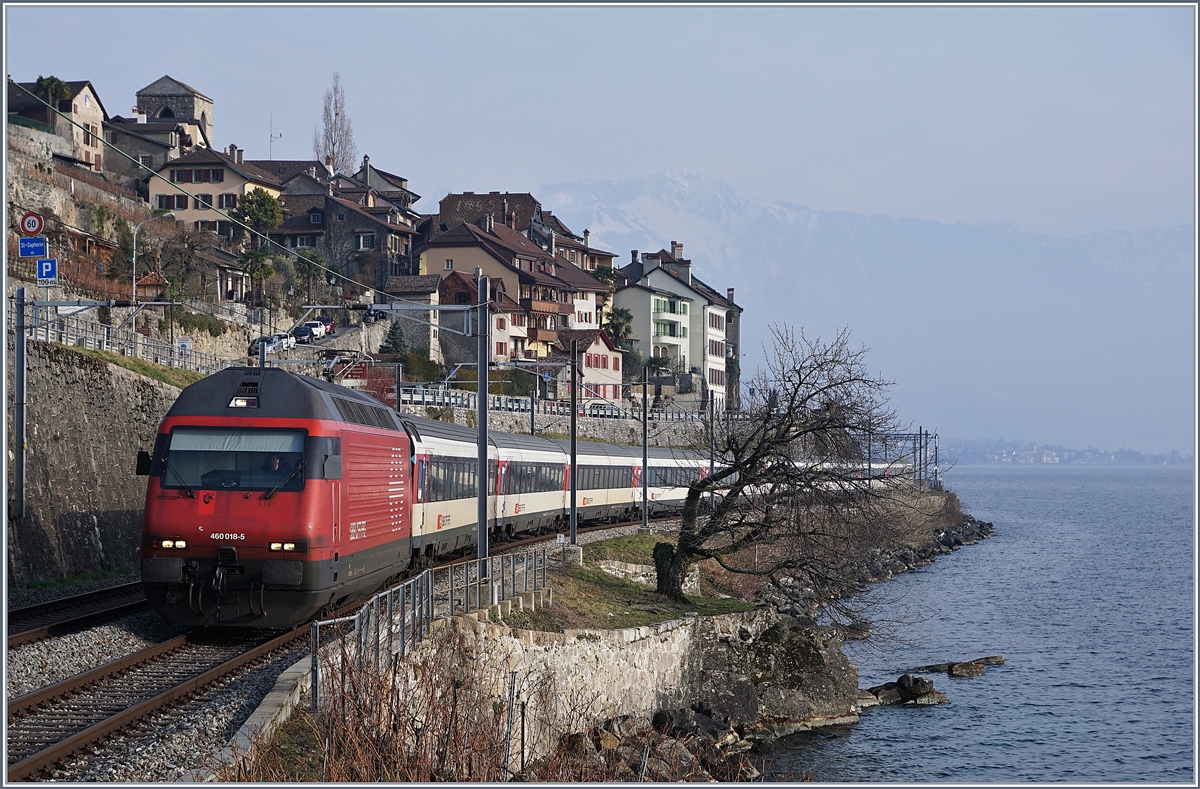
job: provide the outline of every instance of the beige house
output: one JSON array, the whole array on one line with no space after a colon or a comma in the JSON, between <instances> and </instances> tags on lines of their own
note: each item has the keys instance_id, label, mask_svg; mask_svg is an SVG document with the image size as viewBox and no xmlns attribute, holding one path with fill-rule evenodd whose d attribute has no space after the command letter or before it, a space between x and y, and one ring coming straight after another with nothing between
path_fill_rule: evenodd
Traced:
<instances>
[{"instance_id":1,"label":"beige house","mask_svg":"<svg viewBox=\"0 0 1200 789\"><path fill-rule=\"evenodd\" d=\"M237 205L242 196L258 187L277 199L283 187L277 178L244 161L241 150L230 144L227 153L206 149L196 149L192 153L169 162L157 170L159 177L151 177L148 185L149 201L152 209L174 212L176 223L182 222L190 230L207 230L227 238L233 236L230 224L225 215Z\"/></svg>"},{"instance_id":2,"label":"beige house","mask_svg":"<svg viewBox=\"0 0 1200 789\"><path fill-rule=\"evenodd\" d=\"M67 96L56 100L57 113L46 108L36 93L36 82L9 84L7 94L7 112L11 115L26 118L44 125L44 130L52 131L72 142L76 163L99 172L103 171L103 127L108 117L95 89L89 81L66 81Z\"/></svg>"}]
</instances>

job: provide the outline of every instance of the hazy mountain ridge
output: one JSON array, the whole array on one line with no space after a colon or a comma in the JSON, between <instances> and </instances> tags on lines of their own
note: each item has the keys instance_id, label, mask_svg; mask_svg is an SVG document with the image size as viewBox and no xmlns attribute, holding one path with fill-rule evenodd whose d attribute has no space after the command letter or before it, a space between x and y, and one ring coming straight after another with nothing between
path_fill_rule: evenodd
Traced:
<instances>
[{"instance_id":1,"label":"hazy mountain ridge","mask_svg":"<svg viewBox=\"0 0 1200 789\"><path fill-rule=\"evenodd\" d=\"M629 261L629 250L669 249L670 241L681 241L699 276L720 291L735 286L737 302L746 309L743 341L748 367L758 364L771 321L785 321L826 337L842 325L871 350L871 361L897 383L894 399L908 417L953 426L957 435L1010 435L1072 445L1128 446L1154 452L1188 447L1192 432L1190 360L1192 356L1193 231L1190 226L1139 231L1113 231L1067 236L1023 232L1010 223L947 224L923 219L814 210L800 205L744 199L722 182L684 170L626 179L550 185L538 190L537 198L579 234L588 227L592 244L617 253L619 266Z\"/></svg>"}]
</instances>

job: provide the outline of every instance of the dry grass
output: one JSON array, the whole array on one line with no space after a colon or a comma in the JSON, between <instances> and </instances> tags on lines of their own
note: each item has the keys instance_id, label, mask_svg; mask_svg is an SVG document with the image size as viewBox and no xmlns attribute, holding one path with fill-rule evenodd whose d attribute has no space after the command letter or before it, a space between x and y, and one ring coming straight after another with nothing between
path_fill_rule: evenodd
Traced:
<instances>
[{"instance_id":1,"label":"dry grass","mask_svg":"<svg viewBox=\"0 0 1200 789\"><path fill-rule=\"evenodd\" d=\"M746 774L746 762L739 758L725 760L712 747L674 740L650 729L630 730L622 718L606 720L587 712L592 707L588 689L558 687L551 677L518 676L511 709L507 698L508 676L499 667L478 659L465 635L454 628L441 628L432 635L425 650L409 663L380 671L357 669L343 673L343 682L323 693L319 712L298 711L268 738L260 735L250 754L237 754L234 763L217 771L217 781L285 783L304 782L364 782L635 781L641 778L664 781L723 779L733 781ZM571 732L539 742L537 732Z\"/></svg>"}]
</instances>

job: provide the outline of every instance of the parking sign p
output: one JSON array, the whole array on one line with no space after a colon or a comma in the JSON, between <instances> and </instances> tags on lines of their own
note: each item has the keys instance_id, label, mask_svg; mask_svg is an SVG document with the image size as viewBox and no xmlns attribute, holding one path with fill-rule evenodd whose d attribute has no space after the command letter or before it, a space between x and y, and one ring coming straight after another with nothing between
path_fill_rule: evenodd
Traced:
<instances>
[{"instance_id":1,"label":"parking sign p","mask_svg":"<svg viewBox=\"0 0 1200 789\"><path fill-rule=\"evenodd\" d=\"M37 261L37 277L40 279L51 279L56 278L56 259L42 259Z\"/></svg>"}]
</instances>

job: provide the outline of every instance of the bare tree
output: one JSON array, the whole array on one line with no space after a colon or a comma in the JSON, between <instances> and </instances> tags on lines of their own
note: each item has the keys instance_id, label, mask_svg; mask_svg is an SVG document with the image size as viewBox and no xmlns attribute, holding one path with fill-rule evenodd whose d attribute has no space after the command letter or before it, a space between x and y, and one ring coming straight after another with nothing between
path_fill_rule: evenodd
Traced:
<instances>
[{"instance_id":1,"label":"bare tree","mask_svg":"<svg viewBox=\"0 0 1200 789\"><path fill-rule=\"evenodd\" d=\"M852 622L859 620L850 604L841 601L855 581L854 570L878 547L894 544L906 526L914 489L908 472L912 467L895 465L888 474L863 472L869 456L871 437L898 431L898 417L885 405L888 383L867 372L864 349L852 349L845 329L825 343L777 326L772 327L774 350L767 369L750 382L756 395L742 399L746 407L739 417L713 426L717 462L715 473L690 484L677 543L658 543L654 551L660 593L682 600L682 584L691 562L710 558L731 573L758 577L795 601L811 602L814 594ZM696 444L708 444L708 435L696 437Z\"/></svg>"},{"instance_id":2,"label":"bare tree","mask_svg":"<svg viewBox=\"0 0 1200 789\"><path fill-rule=\"evenodd\" d=\"M313 152L315 157L321 161L325 161L327 157L332 160L332 166L335 172L351 174L358 159L358 151L353 136L352 124L345 108L345 91L339 75L336 71L333 75L331 86L324 92L323 103L322 128L313 132Z\"/></svg>"}]
</instances>

